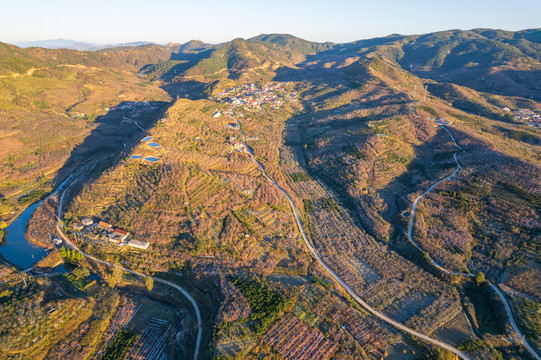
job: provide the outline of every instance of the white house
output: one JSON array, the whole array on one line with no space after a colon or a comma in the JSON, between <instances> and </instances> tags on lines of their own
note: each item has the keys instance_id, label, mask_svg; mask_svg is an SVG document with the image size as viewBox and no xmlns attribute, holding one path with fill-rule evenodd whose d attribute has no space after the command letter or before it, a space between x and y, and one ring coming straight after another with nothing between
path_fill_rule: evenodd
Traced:
<instances>
[{"instance_id":1,"label":"white house","mask_svg":"<svg viewBox=\"0 0 541 360\"><path fill-rule=\"evenodd\" d=\"M81 221L81 223L85 226L89 226L93 224L93 220L89 218L83 218Z\"/></svg>"},{"instance_id":2,"label":"white house","mask_svg":"<svg viewBox=\"0 0 541 360\"><path fill-rule=\"evenodd\" d=\"M221 112L218 110L213 114L213 118L217 118L221 116Z\"/></svg>"},{"instance_id":3,"label":"white house","mask_svg":"<svg viewBox=\"0 0 541 360\"><path fill-rule=\"evenodd\" d=\"M145 250L149 247L150 244L147 242L136 240L131 240L128 242L128 246Z\"/></svg>"}]
</instances>

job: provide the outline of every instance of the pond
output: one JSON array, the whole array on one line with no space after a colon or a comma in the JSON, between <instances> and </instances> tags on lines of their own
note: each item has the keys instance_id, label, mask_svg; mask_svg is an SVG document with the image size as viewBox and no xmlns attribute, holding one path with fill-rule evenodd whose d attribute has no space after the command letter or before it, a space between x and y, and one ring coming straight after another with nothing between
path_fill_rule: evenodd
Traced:
<instances>
[{"instance_id":1,"label":"pond","mask_svg":"<svg viewBox=\"0 0 541 360\"><path fill-rule=\"evenodd\" d=\"M139 159L143 156L139 155L134 155L130 156L130 159Z\"/></svg>"},{"instance_id":2,"label":"pond","mask_svg":"<svg viewBox=\"0 0 541 360\"><path fill-rule=\"evenodd\" d=\"M146 142L152 140L153 136L148 136L144 138L140 141L142 142Z\"/></svg>"},{"instance_id":3,"label":"pond","mask_svg":"<svg viewBox=\"0 0 541 360\"><path fill-rule=\"evenodd\" d=\"M144 158L144 160L152 162L156 162L160 160L160 159L155 157L149 156L148 156Z\"/></svg>"},{"instance_id":4,"label":"pond","mask_svg":"<svg viewBox=\"0 0 541 360\"><path fill-rule=\"evenodd\" d=\"M159 148L162 147L158 144L154 142L149 142L148 145L155 148Z\"/></svg>"}]
</instances>

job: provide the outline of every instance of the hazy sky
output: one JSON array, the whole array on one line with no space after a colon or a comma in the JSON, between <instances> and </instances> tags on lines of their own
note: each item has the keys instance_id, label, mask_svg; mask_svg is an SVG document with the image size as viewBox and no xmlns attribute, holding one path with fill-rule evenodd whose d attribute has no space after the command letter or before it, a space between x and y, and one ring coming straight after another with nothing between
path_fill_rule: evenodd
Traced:
<instances>
[{"instance_id":1,"label":"hazy sky","mask_svg":"<svg viewBox=\"0 0 541 360\"><path fill-rule=\"evenodd\" d=\"M247 38L262 33L288 33L314 41L344 42L394 33L415 34L451 29L468 29L482 27L516 30L541 27L541 0L368 0L269 0L265 1L217 0L146 0L1 0L0 41L12 42L60 38L99 43L113 43L133 41L174 42L185 42L191 39L199 39L213 44L239 37Z\"/></svg>"}]
</instances>

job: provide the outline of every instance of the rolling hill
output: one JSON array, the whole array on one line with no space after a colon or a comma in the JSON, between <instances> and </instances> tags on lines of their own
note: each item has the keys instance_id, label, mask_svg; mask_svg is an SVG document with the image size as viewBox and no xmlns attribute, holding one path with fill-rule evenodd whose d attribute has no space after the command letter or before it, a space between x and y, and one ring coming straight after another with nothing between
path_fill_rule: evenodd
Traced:
<instances>
[{"instance_id":1,"label":"rolling hill","mask_svg":"<svg viewBox=\"0 0 541 360\"><path fill-rule=\"evenodd\" d=\"M541 131L533 120L541 116L541 30L507 31L474 28L408 36L397 34L342 44L316 43L285 34L264 34L214 45L195 40L183 44L124 46L94 51L29 48L0 44L0 194L4 220L50 190L56 181L80 167L91 175L79 177L67 193L62 221L74 233L84 217L102 220L151 245L142 251L119 245L91 228L75 239L84 251L135 270L187 284L197 303L212 304L204 314L204 358L256 358L289 356L312 358L315 351L335 359L440 358L450 355L388 325L396 322L467 353L472 358L486 360L507 357L524 360L531 358L506 316L505 308L484 278L508 292L513 311L530 342L541 348L538 330L540 245ZM56 207L54 201L46 203L28 228L34 242L47 242L56 229L40 225L48 222L46 207ZM126 278L131 287L165 300L173 295ZM373 308L393 321L372 316L360 308ZM327 266L314 260L313 249ZM369 304L351 299L352 292ZM351 288L337 286L337 277Z\"/></svg>"}]
</instances>

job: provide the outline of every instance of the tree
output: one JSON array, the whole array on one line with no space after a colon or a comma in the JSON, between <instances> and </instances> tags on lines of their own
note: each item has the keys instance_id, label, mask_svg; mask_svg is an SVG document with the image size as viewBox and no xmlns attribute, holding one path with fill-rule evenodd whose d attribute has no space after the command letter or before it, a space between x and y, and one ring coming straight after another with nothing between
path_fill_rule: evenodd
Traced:
<instances>
[{"instance_id":1,"label":"tree","mask_svg":"<svg viewBox=\"0 0 541 360\"><path fill-rule=\"evenodd\" d=\"M475 277L476 282L479 284L481 284L485 282L485 276L482 272L478 272Z\"/></svg>"},{"instance_id":2,"label":"tree","mask_svg":"<svg viewBox=\"0 0 541 360\"><path fill-rule=\"evenodd\" d=\"M154 281L152 277L151 276L147 276L149 277L146 277L145 282L146 286L149 291L153 291L152 290L154 286Z\"/></svg>"},{"instance_id":3,"label":"tree","mask_svg":"<svg viewBox=\"0 0 541 360\"><path fill-rule=\"evenodd\" d=\"M88 277L90 275L90 271L85 267L79 267L75 269L71 272L77 277L75 278L80 279Z\"/></svg>"},{"instance_id":4,"label":"tree","mask_svg":"<svg viewBox=\"0 0 541 360\"><path fill-rule=\"evenodd\" d=\"M114 266L112 274L108 275L106 279L110 287L112 288L116 287L116 285L122 282L123 274L124 273L121 267Z\"/></svg>"}]
</instances>

